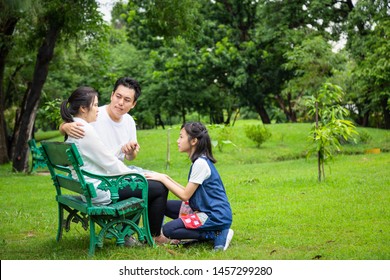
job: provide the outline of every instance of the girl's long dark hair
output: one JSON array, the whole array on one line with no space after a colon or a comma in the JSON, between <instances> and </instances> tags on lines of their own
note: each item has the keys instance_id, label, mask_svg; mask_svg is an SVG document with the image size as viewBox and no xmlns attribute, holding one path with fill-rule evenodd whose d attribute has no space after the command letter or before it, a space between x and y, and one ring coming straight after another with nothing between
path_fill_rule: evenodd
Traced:
<instances>
[{"instance_id":1,"label":"girl's long dark hair","mask_svg":"<svg viewBox=\"0 0 390 280\"><path fill-rule=\"evenodd\" d=\"M90 87L83 86L76 89L71 95L68 99L64 100L61 104L60 110L62 119L66 122L74 122L73 117L79 113L80 107L90 108L94 100L95 96L99 96L96 90Z\"/></svg>"},{"instance_id":2,"label":"girl's long dark hair","mask_svg":"<svg viewBox=\"0 0 390 280\"><path fill-rule=\"evenodd\" d=\"M211 139L206 128L202 123L198 122L189 122L184 124L183 124L181 128L182 129L184 128L189 137L189 141L196 138L198 141L195 150L191 156L191 161L193 162L201 156L203 155L207 157L208 159L214 163L218 162L217 161L213 156L212 151Z\"/></svg>"}]
</instances>

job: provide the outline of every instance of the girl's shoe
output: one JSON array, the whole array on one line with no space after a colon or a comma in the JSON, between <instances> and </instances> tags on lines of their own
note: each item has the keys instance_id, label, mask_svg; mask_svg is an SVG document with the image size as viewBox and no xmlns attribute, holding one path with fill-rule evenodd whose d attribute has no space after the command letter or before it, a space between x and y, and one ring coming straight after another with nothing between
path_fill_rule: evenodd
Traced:
<instances>
[{"instance_id":1,"label":"girl's shoe","mask_svg":"<svg viewBox=\"0 0 390 280\"><path fill-rule=\"evenodd\" d=\"M229 246L234 234L234 231L231 229L226 229L224 230L223 230L215 237L214 242L214 250L221 250L225 251Z\"/></svg>"}]
</instances>

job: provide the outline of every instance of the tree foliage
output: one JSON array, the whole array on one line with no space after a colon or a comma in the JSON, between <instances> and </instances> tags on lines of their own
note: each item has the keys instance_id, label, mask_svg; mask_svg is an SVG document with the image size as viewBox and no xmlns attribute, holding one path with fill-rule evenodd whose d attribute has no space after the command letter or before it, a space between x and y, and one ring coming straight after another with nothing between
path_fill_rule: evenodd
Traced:
<instances>
[{"instance_id":1,"label":"tree foliage","mask_svg":"<svg viewBox=\"0 0 390 280\"><path fill-rule=\"evenodd\" d=\"M390 129L390 104L389 100L390 96L389 85L389 60L388 55L390 48L389 33L390 19L389 21L390 7L387 0L377 0L373 1L363 0L358 1L354 10L349 15L347 27L348 36L347 47L355 63L352 79L359 86L354 88L354 98L352 99L357 109L357 123L364 126L374 125L374 121L370 124L371 117L375 121L377 126ZM378 116L381 121L375 120Z\"/></svg>"},{"instance_id":2,"label":"tree foliage","mask_svg":"<svg viewBox=\"0 0 390 280\"><path fill-rule=\"evenodd\" d=\"M101 16L97 11L97 5L95 1L51 1L41 0L36 2L36 13L30 13L33 17L25 17L32 28L27 32L30 44L29 47L37 50L35 64L28 81L25 86L24 96L20 104L20 110L16 116L15 124L11 140L11 147L8 149L13 161L13 169L17 171L24 171L28 169L28 155L27 142L31 137L43 87L47 77L49 64L53 58L56 43L61 40L66 41L84 31L84 40L87 40L97 34L101 23ZM9 138L5 128L0 130L0 134L6 139ZM20 67L30 66L26 64ZM3 89L3 82L0 86Z\"/></svg>"},{"instance_id":3,"label":"tree foliage","mask_svg":"<svg viewBox=\"0 0 390 280\"><path fill-rule=\"evenodd\" d=\"M159 113L167 124L182 122L191 118L208 119L211 123L232 125L232 118L257 115L264 123L289 121L294 122L311 120L312 116L302 102L304 95L316 98L324 83L337 84L346 91L340 106L350 109L350 119L363 126L390 127L389 101L389 4L383 0L344 0L253 1L249 0L147 0L118 1L113 8L111 26L104 25L95 0L81 1L38 0L30 1L19 1L0 0L0 6L0 107L0 162L7 162L11 157L16 170L24 170L27 157L26 142L36 128L42 129L55 127L55 119L47 125L44 109L56 99L62 99L78 85L94 86L100 93L100 103L108 102L114 81L120 76L133 76L141 82L143 94L132 113L140 129L154 127L154 116ZM344 50L335 51L332 46L343 37L346 43Z\"/></svg>"},{"instance_id":4,"label":"tree foliage","mask_svg":"<svg viewBox=\"0 0 390 280\"><path fill-rule=\"evenodd\" d=\"M349 110L342 106L342 98L344 94L341 88L330 83L324 83L316 95L306 96L306 105L308 108L309 115L315 117L315 122L309 136L309 139L312 144L312 148L309 150L308 157L314 152L317 154L318 164L318 180L320 181L325 178L324 164L333 158L334 152L341 150L341 146L340 139L347 141L358 133L357 132L352 121L346 119L349 114Z\"/></svg>"}]
</instances>

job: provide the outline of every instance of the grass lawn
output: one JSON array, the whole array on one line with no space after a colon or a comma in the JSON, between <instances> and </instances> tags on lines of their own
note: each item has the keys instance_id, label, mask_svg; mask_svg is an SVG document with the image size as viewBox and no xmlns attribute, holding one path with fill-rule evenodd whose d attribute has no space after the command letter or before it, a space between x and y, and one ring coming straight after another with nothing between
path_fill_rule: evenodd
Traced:
<instances>
[{"instance_id":1,"label":"grass lawn","mask_svg":"<svg viewBox=\"0 0 390 280\"><path fill-rule=\"evenodd\" d=\"M102 250L97 250L95 259L125 260L223 260L309 260L313 259L332 260L390 260L390 190L390 132L376 129L358 129L371 136L371 140L366 143L344 145L343 153L336 156L334 161L325 167L326 181L318 183L316 158L304 159L307 146L306 140L310 126L306 124L277 124L268 126L273 136L259 149L244 135L244 126L255 121L238 121L234 127L222 132L222 128L214 127L209 129L213 140L222 136L233 143L213 149L218 162L216 166L222 176L233 210L233 226L235 236L228 250L224 252L212 252L212 244L202 243L179 247L169 246L130 248L120 248L110 241L106 241ZM50 177L41 172L31 175L10 173L11 166L7 164L0 166L0 189L2 202L0 208L0 260L14 260L88 259L88 234L78 225L72 227L70 232L65 232L62 241L57 243L55 239L57 228L57 209L54 197L55 193ZM138 132L141 151L134 164L144 168L167 173L185 185L190 163L186 155L178 153L176 143L179 127L169 129L143 130ZM364 154L368 148L381 148L381 154ZM167 146L170 150L169 161L167 165Z\"/></svg>"}]
</instances>

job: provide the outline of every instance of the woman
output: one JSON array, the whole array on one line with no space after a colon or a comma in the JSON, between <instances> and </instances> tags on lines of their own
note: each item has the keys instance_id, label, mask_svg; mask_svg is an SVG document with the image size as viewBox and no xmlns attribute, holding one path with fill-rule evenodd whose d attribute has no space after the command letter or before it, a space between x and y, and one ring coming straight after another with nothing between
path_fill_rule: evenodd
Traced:
<instances>
[{"instance_id":1,"label":"woman","mask_svg":"<svg viewBox=\"0 0 390 280\"><path fill-rule=\"evenodd\" d=\"M83 124L85 135L83 138L78 139L71 137L66 137L66 142L75 143L79 151L83 158L84 164L83 169L99 174L119 174L128 173L131 171L125 164L109 151L109 149L105 146L97 133L90 123L96 121L98 114L98 94L93 88L87 87L78 87L71 95L68 99L62 102L61 107L61 117L66 122L78 122ZM158 244L169 242L167 238L161 234L161 227L163 219L163 214L165 210L168 191L162 184L155 181L148 181L149 185L149 190L148 194L149 210L148 214L151 232L155 240ZM97 189L97 197L92 200L94 204L106 205L111 203L110 192ZM132 196L141 197L141 190L133 191L129 188L127 188L119 191L119 201ZM134 239L129 239L125 244L130 245L134 244ZM91 178L90 182L94 183L96 188L99 182ZM160 185L157 189L156 184ZM155 187L151 188L152 184Z\"/></svg>"},{"instance_id":2,"label":"woman","mask_svg":"<svg viewBox=\"0 0 390 280\"><path fill-rule=\"evenodd\" d=\"M214 165L216 161L212 155L211 140L207 130L204 125L198 122L192 122L183 125L181 129L178 144L179 152L183 152L187 153L192 162L186 187L185 188L165 174L157 173L145 173L147 179L157 180L164 184L169 190L177 196L180 200L171 200L167 202L166 216L174 219L163 226L163 234L169 238L177 239L214 240L214 250L227 250L234 233L230 228L232 221L232 212L223 183Z\"/></svg>"}]
</instances>

